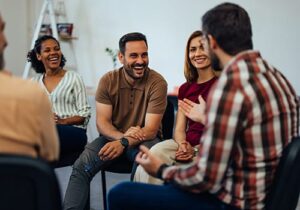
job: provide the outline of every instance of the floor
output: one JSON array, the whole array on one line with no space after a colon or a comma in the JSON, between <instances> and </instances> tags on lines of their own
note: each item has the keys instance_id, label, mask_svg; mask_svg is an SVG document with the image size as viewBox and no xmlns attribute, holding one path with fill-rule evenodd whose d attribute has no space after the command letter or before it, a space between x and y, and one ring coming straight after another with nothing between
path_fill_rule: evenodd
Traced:
<instances>
[{"instance_id":1,"label":"floor","mask_svg":"<svg viewBox=\"0 0 300 210\"><path fill-rule=\"evenodd\" d=\"M101 177L99 172L94 178L91 184L90 207L91 210L102 210L103 208L102 194L101 181ZM65 167L57 169L55 171L58 178L62 195L62 199L63 198L65 193L69 178L72 170L71 166L67 166L69 167ZM107 187L107 191L114 185L122 181L127 181L131 178L129 174L122 174L108 173L107 171L106 175Z\"/></svg>"}]
</instances>

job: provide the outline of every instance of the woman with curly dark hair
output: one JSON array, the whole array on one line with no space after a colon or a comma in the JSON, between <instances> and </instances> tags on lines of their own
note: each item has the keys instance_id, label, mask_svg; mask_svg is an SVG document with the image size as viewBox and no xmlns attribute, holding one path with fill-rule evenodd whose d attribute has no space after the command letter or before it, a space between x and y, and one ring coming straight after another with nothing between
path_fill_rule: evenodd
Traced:
<instances>
[{"instance_id":1,"label":"woman with curly dark hair","mask_svg":"<svg viewBox=\"0 0 300 210\"><path fill-rule=\"evenodd\" d=\"M54 37L46 35L47 36L42 36L35 41L34 48L28 52L27 60L32 63L32 66L38 75L32 79L38 82L47 94L52 104L53 114L60 140L60 144L61 154L73 153L75 151L81 151L87 142L86 129L91 114L90 111L90 107L88 103L84 84L79 74L73 71L68 71L64 69L66 60L61 50L59 42Z\"/></svg>"}]
</instances>

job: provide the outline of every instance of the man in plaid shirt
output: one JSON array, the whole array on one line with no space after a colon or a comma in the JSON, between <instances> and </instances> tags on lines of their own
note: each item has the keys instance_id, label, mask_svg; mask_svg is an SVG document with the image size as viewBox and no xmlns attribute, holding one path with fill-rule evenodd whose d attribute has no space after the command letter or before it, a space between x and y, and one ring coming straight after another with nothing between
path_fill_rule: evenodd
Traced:
<instances>
[{"instance_id":1,"label":"man in plaid shirt","mask_svg":"<svg viewBox=\"0 0 300 210\"><path fill-rule=\"evenodd\" d=\"M208 11L202 18L202 27L207 39L207 48L209 48L214 69L224 68L208 99L205 121L205 130L201 140L197 161L187 166L168 166L149 153L148 149L141 147L141 151L135 160L141 164L150 175L163 179L170 184L162 186L157 186L138 183L123 183L116 186L111 190L108 198L110 210L119 209L171 209L212 209L216 210L223 209L229 210L236 209L259 210L264 209L266 195L272 182L277 165L283 149L291 140L299 134L299 100L292 86L282 74L261 57L259 51L253 51L251 22L247 12L238 5L230 3L223 3ZM183 108L194 109L193 104L186 104Z\"/></svg>"}]
</instances>

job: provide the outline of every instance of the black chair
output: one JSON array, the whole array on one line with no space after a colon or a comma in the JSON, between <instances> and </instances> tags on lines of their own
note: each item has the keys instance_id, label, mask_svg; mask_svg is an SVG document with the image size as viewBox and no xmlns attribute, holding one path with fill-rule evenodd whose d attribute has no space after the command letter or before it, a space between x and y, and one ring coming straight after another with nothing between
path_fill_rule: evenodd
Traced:
<instances>
[{"instance_id":1,"label":"black chair","mask_svg":"<svg viewBox=\"0 0 300 210\"><path fill-rule=\"evenodd\" d=\"M84 151L85 147L85 146L81 148L78 148L78 150L60 154L60 156L58 160L50 163L50 165L54 168L59 168L68 166L72 166L74 163L78 158L83 151ZM89 210L90 208L90 202L87 202L85 207L84 210Z\"/></svg>"},{"instance_id":2,"label":"black chair","mask_svg":"<svg viewBox=\"0 0 300 210\"><path fill-rule=\"evenodd\" d=\"M162 129L163 139L171 139L173 136L174 121L175 115L175 110L174 105L170 99L169 100L169 96L168 95L167 106L165 112L162 119Z\"/></svg>"},{"instance_id":3,"label":"black chair","mask_svg":"<svg viewBox=\"0 0 300 210\"><path fill-rule=\"evenodd\" d=\"M107 192L106 183L106 176L105 172L108 172L126 174L131 173L132 169L132 163L128 161L118 161L108 166L101 170L102 189L102 193L103 203L104 210L107 210L107 203L106 196ZM174 121L174 115L175 115L173 103L168 99L166 109L162 119L162 131L163 137L164 139L168 139L172 138L173 133Z\"/></svg>"},{"instance_id":4,"label":"black chair","mask_svg":"<svg viewBox=\"0 0 300 210\"><path fill-rule=\"evenodd\" d=\"M266 201L266 210L295 210L298 202L300 189L300 137L296 137L283 151L283 153L276 171L273 183L272 184L271 189Z\"/></svg>"},{"instance_id":5,"label":"black chair","mask_svg":"<svg viewBox=\"0 0 300 210\"><path fill-rule=\"evenodd\" d=\"M127 174L131 173L132 169L132 163L128 161L123 160L114 163L108 166L101 170L101 178L102 190L103 206L104 210L107 210L107 203L106 196L107 192L106 181L106 173L104 172L118 173L123 174Z\"/></svg>"},{"instance_id":6,"label":"black chair","mask_svg":"<svg viewBox=\"0 0 300 210\"><path fill-rule=\"evenodd\" d=\"M51 165L53 168L57 168L69 166L73 165L80 155L84 150L85 149L85 145L80 146L82 147L73 148L71 151L70 148L68 150L64 149L60 151L59 159L56 161L51 163ZM56 126L59 138L71 138L69 137L67 137L67 133L70 132L69 128L61 125L58 125ZM77 138L77 136L73 134L72 138Z\"/></svg>"},{"instance_id":7,"label":"black chair","mask_svg":"<svg viewBox=\"0 0 300 210\"><path fill-rule=\"evenodd\" d=\"M74 163L78 158L82 152L83 152L84 148L80 151L75 151L72 153L62 154L59 159L60 160L50 163L53 168L57 168L69 166L73 165Z\"/></svg>"},{"instance_id":8,"label":"black chair","mask_svg":"<svg viewBox=\"0 0 300 210\"><path fill-rule=\"evenodd\" d=\"M168 100L173 104L175 112L177 112L178 108L178 96L174 95L168 95Z\"/></svg>"},{"instance_id":9,"label":"black chair","mask_svg":"<svg viewBox=\"0 0 300 210\"><path fill-rule=\"evenodd\" d=\"M11 210L62 210L61 195L57 179L53 169L46 163L40 160L25 156L7 155L0 155L0 209Z\"/></svg>"}]
</instances>

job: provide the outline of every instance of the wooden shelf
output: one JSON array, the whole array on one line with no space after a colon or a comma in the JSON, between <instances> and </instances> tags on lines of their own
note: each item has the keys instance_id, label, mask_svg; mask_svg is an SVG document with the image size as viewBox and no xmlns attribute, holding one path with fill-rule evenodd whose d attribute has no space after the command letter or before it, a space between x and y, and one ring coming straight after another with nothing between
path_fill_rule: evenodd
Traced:
<instances>
[{"instance_id":1,"label":"wooden shelf","mask_svg":"<svg viewBox=\"0 0 300 210\"><path fill-rule=\"evenodd\" d=\"M63 41L75 40L79 38L77 37L65 35L59 35L59 38Z\"/></svg>"}]
</instances>

